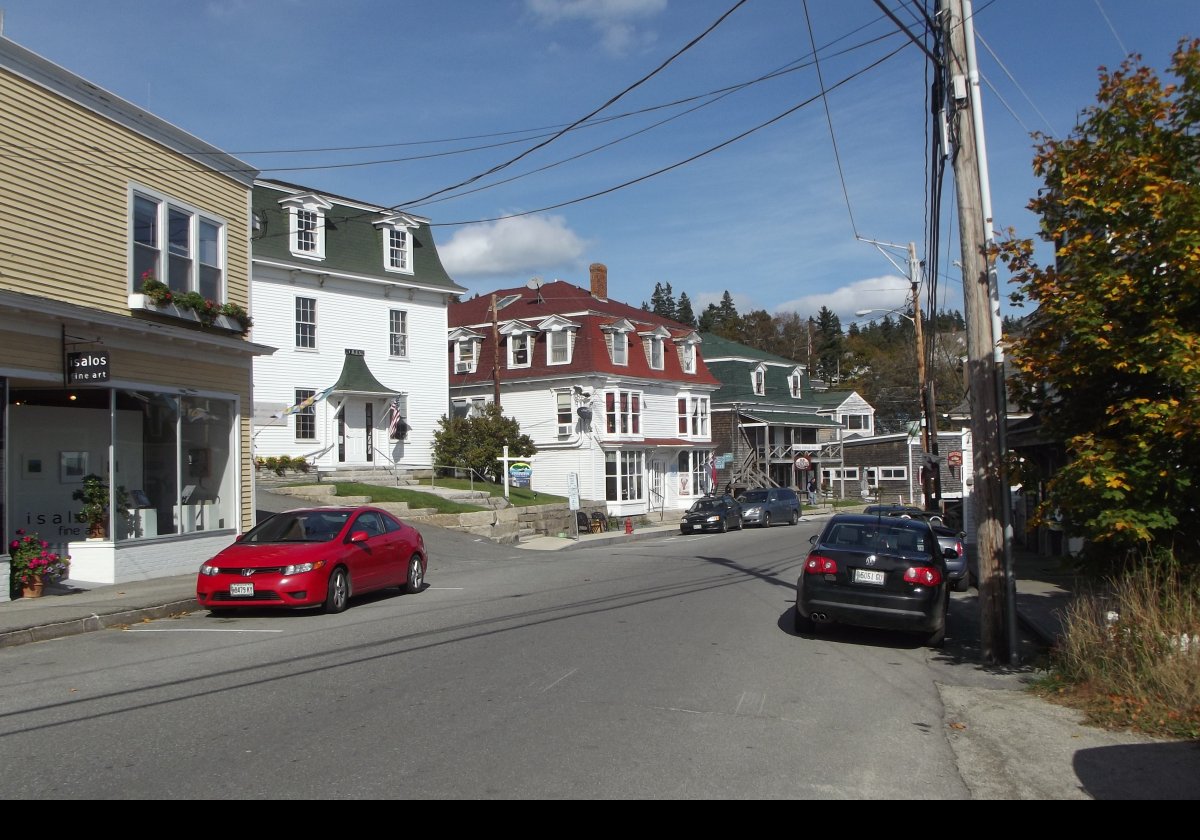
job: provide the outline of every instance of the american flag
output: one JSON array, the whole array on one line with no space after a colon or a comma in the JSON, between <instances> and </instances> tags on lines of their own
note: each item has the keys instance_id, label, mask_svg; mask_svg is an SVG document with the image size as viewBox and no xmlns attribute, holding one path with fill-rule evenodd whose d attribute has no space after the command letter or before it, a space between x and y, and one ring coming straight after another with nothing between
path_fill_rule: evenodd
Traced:
<instances>
[{"instance_id":1,"label":"american flag","mask_svg":"<svg viewBox=\"0 0 1200 840\"><path fill-rule=\"evenodd\" d=\"M407 428L402 413L402 405L400 396L392 397L388 410L389 422L389 438L394 440L403 438Z\"/></svg>"}]
</instances>

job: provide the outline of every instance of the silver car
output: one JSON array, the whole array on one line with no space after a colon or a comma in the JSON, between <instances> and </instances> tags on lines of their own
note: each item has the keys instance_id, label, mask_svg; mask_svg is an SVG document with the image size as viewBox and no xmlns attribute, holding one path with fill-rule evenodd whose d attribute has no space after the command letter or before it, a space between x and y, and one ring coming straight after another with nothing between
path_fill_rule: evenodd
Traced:
<instances>
[{"instance_id":1,"label":"silver car","mask_svg":"<svg viewBox=\"0 0 1200 840\"><path fill-rule=\"evenodd\" d=\"M798 524L800 514L800 501L795 491L789 488L755 488L747 491L738 498L742 508L742 520L745 525L753 525L768 527L774 523Z\"/></svg>"}]
</instances>

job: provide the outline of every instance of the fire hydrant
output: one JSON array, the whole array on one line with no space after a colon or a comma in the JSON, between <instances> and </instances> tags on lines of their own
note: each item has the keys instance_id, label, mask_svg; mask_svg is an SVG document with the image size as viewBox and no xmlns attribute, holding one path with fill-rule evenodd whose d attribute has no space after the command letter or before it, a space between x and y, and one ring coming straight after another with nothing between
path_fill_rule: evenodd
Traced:
<instances>
[{"instance_id":1,"label":"fire hydrant","mask_svg":"<svg viewBox=\"0 0 1200 840\"><path fill-rule=\"evenodd\" d=\"M631 518L627 517L625 521L625 526L624 528L625 534L633 534L633 526Z\"/></svg>"}]
</instances>

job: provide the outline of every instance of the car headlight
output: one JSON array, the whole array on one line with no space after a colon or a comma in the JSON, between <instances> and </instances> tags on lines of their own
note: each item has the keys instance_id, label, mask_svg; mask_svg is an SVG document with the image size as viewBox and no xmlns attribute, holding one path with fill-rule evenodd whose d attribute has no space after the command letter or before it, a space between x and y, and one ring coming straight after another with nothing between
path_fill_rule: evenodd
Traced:
<instances>
[{"instance_id":1,"label":"car headlight","mask_svg":"<svg viewBox=\"0 0 1200 840\"><path fill-rule=\"evenodd\" d=\"M219 568L211 564L207 563L200 567L200 574L204 576L214 576L220 573Z\"/></svg>"},{"instance_id":2,"label":"car headlight","mask_svg":"<svg viewBox=\"0 0 1200 840\"><path fill-rule=\"evenodd\" d=\"M721 517L718 515L715 515L707 517L706 522L712 523L720 521Z\"/></svg>"},{"instance_id":3,"label":"car headlight","mask_svg":"<svg viewBox=\"0 0 1200 840\"><path fill-rule=\"evenodd\" d=\"M283 572L283 576L290 576L298 574L310 572L319 569L324 566L324 560L319 561L296 564L289 565L284 567Z\"/></svg>"},{"instance_id":4,"label":"car headlight","mask_svg":"<svg viewBox=\"0 0 1200 840\"><path fill-rule=\"evenodd\" d=\"M758 506L754 506L745 509L744 513L747 515L759 515L762 509Z\"/></svg>"}]
</instances>

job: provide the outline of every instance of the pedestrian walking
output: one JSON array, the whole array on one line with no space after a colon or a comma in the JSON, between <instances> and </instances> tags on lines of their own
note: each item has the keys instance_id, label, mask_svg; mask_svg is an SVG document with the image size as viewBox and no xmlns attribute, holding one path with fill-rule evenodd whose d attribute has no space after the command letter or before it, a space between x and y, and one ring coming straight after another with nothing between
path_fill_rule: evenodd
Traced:
<instances>
[{"instance_id":1,"label":"pedestrian walking","mask_svg":"<svg viewBox=\"0 0 1200 840\"><path fill-rule=\"evenodd\" d=\"M807 488L810 506L816 506L819 486L816 477L814 476L810 478Z\"/></svg>"}]
</instances>

